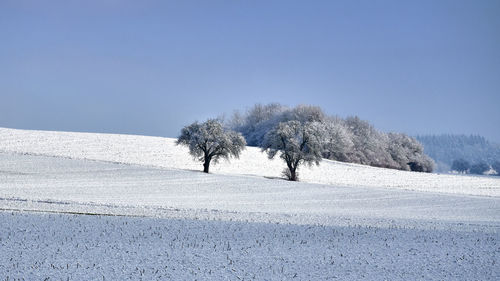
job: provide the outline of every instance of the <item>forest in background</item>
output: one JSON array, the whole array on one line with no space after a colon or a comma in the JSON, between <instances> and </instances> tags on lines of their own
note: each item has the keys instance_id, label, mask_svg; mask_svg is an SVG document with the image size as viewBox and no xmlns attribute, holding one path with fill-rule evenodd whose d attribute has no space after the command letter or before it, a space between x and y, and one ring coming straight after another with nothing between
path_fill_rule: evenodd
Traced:
<instances>
[{"instance_id":1,"label":"forest in background","mask_svg":"<svg viewBox=\"0 0 500 281\"><path fill-rule=\"evenodd\" d=\"M478 135L458 135L444 134L442 135L429 135L417 136L416 138L424 147L425 153L435 160L436 164L436 171L441 172L446 172L450 171L454 161L460 160L464 160L468 162L472 165L477 164L484 163L488 165L492 165L500 160L500 145L489 141L483 137Z\"/></svg>"}]
</instances>

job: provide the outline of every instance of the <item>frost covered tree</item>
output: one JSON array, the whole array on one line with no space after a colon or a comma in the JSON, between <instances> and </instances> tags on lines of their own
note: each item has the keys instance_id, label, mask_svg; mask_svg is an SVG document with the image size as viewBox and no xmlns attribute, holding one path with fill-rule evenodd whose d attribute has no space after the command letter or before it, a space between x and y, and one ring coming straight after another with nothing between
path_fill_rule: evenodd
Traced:
<instances>
[{"instance_id":1,"label":"frost covered tree","mask_svg":"<svg viewBox=\"0 0 500 281\"><path fill-rule=\"evenodd\" d=\"M307 122L320 122L325 129L323 153L324 158L340 161L356 163L387 168L426 172L432 172L435 165L433 160L424 154L422 145L414 138L401 134L389 134L377 130L368 122L356 117L341 118L328 116L322 111L320 107L308 105L299 105L293 108L274 103L266 105L257 104L245 113L235 112L230 120L226 122L227 126L243 134L249 146L258 146L262 147L266 134L272 130L280 123L291 121L297 121L303 124Z\"/></svg>"},{"instance_id":2,"label":"frost covered tree","mask_svg":"<svg viewBox=\"0 0 500 281\"><path fill-rule=\"evenodd\" d=\"M422 153L417 153L419 154L414 155L414 158L407 164L410 166L410 170L412 171L421 172L431 173L433 171L435 167L435 163L431 158L426 155Z\"/></svg>"},{"instance_id":3,"label":"frost covered tree","mask_svg":"<svg viewBox=\"0 0 500 281\"><path fill-rule=\"evenodd\" d=\"M279 152L281 158L286 162L287 167L284 171L284 175L291 181L298 181L298 175L297 170L300 164L304 163L312 166L314 162L317 166L322 159L324 132L324 128L322 124L318 122L307 122L303 123L293 120L294 121L281 122L265 135L262 145L262 150L267 152L269 159L273 159Z\"/></svg>"},{"instance_id":4,"label":"frost covered tree","mask_svg":"<svg viewBox=\"0 0 500 281\"><path fill-rule=\"evenodd\" d=\"M354 144L352 140L353 136L351 132L347 129L342 119L335 117L329 119L324 123L325 131L325 141L324 145L323 157L328 159L347 162L349 158L348 155L353 149Z\"/></svg>"},{"instance_id":5,"label":"frost covered tree","mask_svg":"<svg viewBox=\"0 0 500 281\"><path fill-rule=\"evenodd\" d=\"M414 171L421 172L432 172L434 167L434 163L432 159L425 155L423 151L423 146L414 138L410 137L405 134L399 133L388 133L389 141L388 150L395 164L397 169Z\"/></svg>"},{"instance_id":6,"label":"frost covered tree","mask_svg":"<svg viewBox=\"0 0 500 281\"><path fill-rule=\"evenodd\" d=\"M349 156L349 162L358 163L368 165L373 165L376 158L377 160L376 154L384 151L384 149L379 149L380 144L381 144L378 140L378 133L372 125L356 116L352 117L348 117L345 122L348 129L352 132L353 136L352 140L354 145L354 146Z\"/></svg>"},{"instance_id":7,"label":"frost covered tree","mask_svg":"<svg viewBox=\"0 0 500 281\"><path fill-rule=\"evenodd\" d=\"M241 152L245 147L246 143L245 140L241 134L230 130L225 130L220 122L214 119L210 119L205 122L201 123L196 122L183 128L176 142L177 145L185 145L189 147L190 154L196 159L203 162L204 172L208 174L211 161L217 163L221 158L228 159L232 156L238 158Z\"/></svg>"},{"instance_id":8,"label":"frost covered tree","mask_svg":"<svg viewBox=\"0 0 500 281\"><path fill-rule=\"evenodd\" d=\"M317 106L307 105L299 105L294 108L283 111L281 119L282 119L282 122L295 120L302 123L309 122L319 122L323 123L327 118L321 108Z\"/></svg>"},{"instance_id":9,"label":"frost covered tree","mask_svg":"<svg viewBox=\"0 0 500 281\"><path fill-rule=\"evenodd\" d=\"M327 117L318 106L299 105L294 108L289 108L278 103L272 103L267 105L256 104L244 114L240 114L239 112L235 112L227 123L228 127L229 127L236 131L241 132L250 146L261 146L263 140L266 133L275 127L278 123L295 120L303 123L316 121L321 122Z\"/></svg>"},{"instance_id":10,"label":"frost covered tree","mask_svg":"<svg viewBox=\"0 0 500 281\"><path fill-rule=\"evenodd\" d=\"M249 146L260 146L266 133L278 123L280 122L282 114L287 108L277 103L272 103L267 105L256 104L244 114L237 112L233 113L233 118L229 122L229 126L234 130L243 134Z\"/></svg>"}]
</instances>

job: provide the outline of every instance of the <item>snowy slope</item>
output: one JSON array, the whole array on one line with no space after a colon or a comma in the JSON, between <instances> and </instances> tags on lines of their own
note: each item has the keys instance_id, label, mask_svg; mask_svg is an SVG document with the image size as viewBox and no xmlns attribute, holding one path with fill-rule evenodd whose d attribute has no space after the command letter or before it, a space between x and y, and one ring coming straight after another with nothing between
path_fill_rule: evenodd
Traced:
<instances>
[{"instance_id":1,"label":"snowy slope","mask_svg":"<svg viewBox=\"0 0 500 281\"><path fill-rule=\"evenodd\" d=\"M201 170L201 163L194 161L188 154L187 148L176 146L174 139L168 138L128 135L65 132L37 131L0 128L0 151L96 160L151 166L174 169ZM491 196L500 197L500 178L414 173L325 160L321 162L320 167L301 167L299 171L302 182L327 184L337 186L355 186L391 188L461 194ZM284 164L280 159L270 160L258 148L248 147L239 158L210 167L213 174L252 175L263 177L280 177Z\"/></svg>"},{"instance_id":2,"label":"snowy slope","mask_svg":"<svg viewBox=\"0 0 500 281\"><path fill-rule=\"evenodd\" d=\"M500 198L479 196L399 190L370 187L341 187L248 176L223 175L189 171L164 169L132 165L53 157L0 153L0 200L0 208L18 208L20 203L24 209L56 209L85 212L93 212L101 206L128 207L136 208L147 207L152 209L154 213L149 213L145 210L137 213L151 216L158 216L158 208L189 210L214 210L227 212L281 214L301 216L310 223L314 221L324 224L329 224L326 218L335 217L354 219L391 219L475 222L479 221L500 222ZM27 200L33 203L27 206L26 202L17 199Z\"/></svg>"}]
</instances>

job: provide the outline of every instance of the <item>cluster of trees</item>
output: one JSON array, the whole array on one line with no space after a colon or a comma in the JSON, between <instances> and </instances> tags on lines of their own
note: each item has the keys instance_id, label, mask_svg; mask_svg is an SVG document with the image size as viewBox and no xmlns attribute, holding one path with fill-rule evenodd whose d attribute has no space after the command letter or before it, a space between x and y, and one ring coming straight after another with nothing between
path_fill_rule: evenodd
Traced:
<instances>
[{"instance_id":1,"label":"cluster of trees","mask_svg":"<svg viewBox=\"0 0 500 281\"><path fill-rule=\"evenodd\" d=\"M466 173L477 174L481 175L486 173L487 172L491 169L495 170L496 174L500 176L500 161L496 161L494 162L490 165L485 162L478 162L474 164L471 165L470 162L464 159L458 159L453 161L451 166L451 170L454 171L461 173Z\"/></svg>"},{"instance_id":2,"label":"cluster of trees","mask_svg":"<svg viewBox=\"0 0 500 281\"><path fill-rule=\"evenodd\" d=\"M415 139L404 134L396 133L387 134L377 130L369 123L356 117L341 118L328 116L318 107L303 105L291 108L276 104L262 105L258 104L244 114L236 112L233 117L226 121L213 119L200 123L196 122L183 128L176 144L189 146L190 154L195 158L204 163L204 172L208 173L211 161L218 162L220 158L238 157L246 144L259 147L268 154L270 160L278 155L287 164L283 173L288 179L293 181L298 180L298 169L301 164L316 165L324 158L335 160L410 171L431 172L434 164L432 160L424 154L422 145Z\"/></svg>"},{"instance_id":3,"label":"cluster of trees","mask_svg":"<svg viewBox=\"0 0 500 281\"><path fill-rule=\"evenodd\" d=\"M303 163L311 165L313 163L319 164L322 159L321 153L323 149L322 136L323 132L319 122L311 122L301 123L297 121L289 121L280 123L265 135L262 145L262 150L267 152L269 158L271 159L278 155L284 160L287 166L283 174L290 180L294 181L298 180L297 168ZM210 162L216 163L221 159L228 159L232 156L238 158L242 150L245 149L246 141L240 133L231 130L223 127L221 122L215 119L211 119L201 123L196 122L183 128L180 135L177 140L177 145L184 145L189 147L190 154L196 159L203 162L204 172L209 173Z\"/></svg>"},{"instance_id":4,"label":"cluster of trees","mask_svg":"<svg viewBox=\"0 0 500 281\"><path fill-rule=\"evenodd\" d=\"M384 133L377 130L369 123L357 117L349 117L345 119L334 116L327 116L318 106L301 105L294 108L290 108L279 104L274 103L266 105L257 104L245 113L235 112L232 117L225 121L227 127L242 134L250 146L267 147L268 141L267 135L281 124L293 121L298 122L294 125L299 124L310 126L314 124L315 132L321 145L321 156L327 159L402 170L426 172L432 172L434 165L433 160L423 153L423 147L416 139L400 133Z\"/></svg>"},{"instance_id":5,"label":"cluster of trees","mask_svg":"<svg viewBox=\"0 0 500 281\"><path fill-rule=\"evenodd\" d=\"M489 163L491 164L500 160L500 145L490 142L481 136L475 135L448 135L437 135L417 136L417 139L424 147L426 154L433 158L436 162L437 166L437 171L442 172L447 172L451 170L460 171L453 168L452 165L455 160L463 159L470 163Z\"/></svg>"}]
</instances>

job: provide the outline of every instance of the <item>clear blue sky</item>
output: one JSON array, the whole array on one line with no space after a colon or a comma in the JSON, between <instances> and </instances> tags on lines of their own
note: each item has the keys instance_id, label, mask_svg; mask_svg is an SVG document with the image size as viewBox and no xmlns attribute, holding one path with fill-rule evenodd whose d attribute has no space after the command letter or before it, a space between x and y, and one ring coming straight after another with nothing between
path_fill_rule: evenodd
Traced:
<instances>
[{"instance_id":1,"label":"clear blue sky","mask_svg":"<svg viewBox=\"0 0 500 281\"><path fill-rule=\"evenodd\" d=\"M116 0L46 1L0 0L0 126L16 128L141 134L176 137L182 126L191 122L250 107L255 103L279 102L287 105L308 104L320 105L327 113L342 116L357 115L385 131L399 131L411 134L448 133L480 134L500 143L500 1L459 0L403 1L263 1L120 1Z\"/></svg>"}]
</instances>

